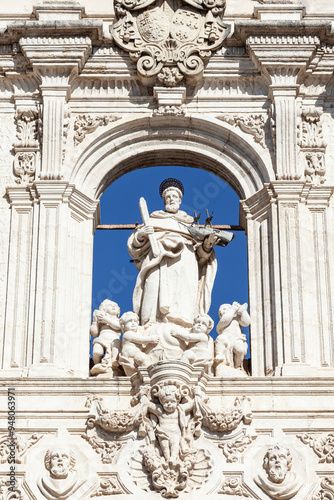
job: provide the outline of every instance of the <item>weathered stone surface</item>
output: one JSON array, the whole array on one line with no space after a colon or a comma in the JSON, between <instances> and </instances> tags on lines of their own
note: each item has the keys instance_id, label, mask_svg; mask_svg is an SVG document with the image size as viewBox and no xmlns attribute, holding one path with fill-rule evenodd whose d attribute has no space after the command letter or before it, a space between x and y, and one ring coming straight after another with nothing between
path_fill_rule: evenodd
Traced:
<instances>
[{"instance_id":1,"label":"weathered stone surface","mask_svg":"<svg viewBox=\"0 0 334 500\"><path fill-rule=\"evenodd\" d=\"M116 498L181 498L195 500L222 498L293 499L306 500L333 499L334 259L334 3L328 0L112 1L82 0L81 2L17 0L0 6L0 498L11 500L84 499L114 495ZM178 222L172 227L173 239L179 238L192 255L193 292L182 297L183 304L163 301L164 287L147 299L136 293L136 311L120 311L110 300L91 315L92 252L94 231L99 219L99 197L119 175L142 166L177 164L205 168L233 186L241 200L240 223L248 234L249 316L246 304L224 305L220 312L215 350L209 333L213 321L205 313L187 305L202 293L203 245L185 231L175 237ZM153 235L158 246L157 227L152 231L138 228L131 239L145 243L148 253L138 259L139 268L151 251ZM251 373L247 377L242 367L247 345L241 329L250 323ZM89 375L89 337L94 337L94 365ZM182 264L171 280L182 280L191 273ZM7 425L16 408L14 446ZM17 482L12 492L9 473L12 465ZM152 318L141 311L151 305ZM213 262L213 249L205 248ZM212 282L208 282L207 295L211 295Z\"/></svg>"}]
</instances>

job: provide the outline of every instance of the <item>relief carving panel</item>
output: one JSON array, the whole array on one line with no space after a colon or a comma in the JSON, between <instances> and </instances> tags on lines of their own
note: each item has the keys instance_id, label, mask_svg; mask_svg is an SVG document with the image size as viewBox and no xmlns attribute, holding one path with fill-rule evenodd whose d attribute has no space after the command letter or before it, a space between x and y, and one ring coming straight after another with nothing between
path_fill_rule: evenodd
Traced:
<instances>
[{"instance_id":1,"label":"relief carving panel","mask_svg":"<svg viewBox=\"0 0 334 500\"><path fill-rule=\"evenodd\" d=\"M115 0L114 6L118 20L112 30L115 41L120 47L130 54L131 59L137 63L138 75L145 85L154 85L157 81L169 87L177 86L183 79L197 81L203 73L204 66L213 51L220 47L231 29L221 21L225 6L225 0L179 0L174 3L164 0L161 4L155 0Z\"/></svg>"}]
</instances>

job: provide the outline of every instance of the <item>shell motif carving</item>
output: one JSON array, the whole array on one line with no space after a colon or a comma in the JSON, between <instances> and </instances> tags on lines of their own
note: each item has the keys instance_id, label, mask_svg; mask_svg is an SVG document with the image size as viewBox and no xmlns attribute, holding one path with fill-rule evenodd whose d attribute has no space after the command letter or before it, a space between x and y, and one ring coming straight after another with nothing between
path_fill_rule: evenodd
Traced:
<instances>
[{"instance_id":1,"label":"shell motif carving","mask_svg":"<svg viewBox=\"0 0 334 500\"><path fill-rule=\"evenodd\" d=\"M178 0L174 2L151 0L114 0L116 15L118 19L113 28L113 36L116 43L123 49L130 54L131 59L137 63L137 72L144 85L150 86L158 83L170 87L176 86L185 79L195 82L201 77L204 67L212 52L220 47L230 31L230 27L222 22L222 18L225 7L225 0Z\"/></svg>"}]
</instances>

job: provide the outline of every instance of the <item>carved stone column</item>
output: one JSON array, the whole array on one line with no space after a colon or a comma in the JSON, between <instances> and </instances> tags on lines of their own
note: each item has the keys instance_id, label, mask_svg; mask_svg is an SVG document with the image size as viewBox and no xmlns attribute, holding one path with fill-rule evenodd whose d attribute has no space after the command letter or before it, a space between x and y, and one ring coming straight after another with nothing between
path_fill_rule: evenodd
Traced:
<instances>
[{"instance_id":1,"label":"carved stone column","mask_svg":"<svg viewBox=\"0 0 334 500\"><path fill-rule=\"evenodd\" d=\"M34 330L34 344L30 371L31 375L46 375L52 366L58 370L59 375L71 374L81 376L88 376L90 307L91 293L91 280L93 233L93 221L98 203L81 194L66 182L54 181L38 181L35 185L39 200L39 222L38 255L36 275L36 296Z\"/></svg>"},{"instance_id":2,"label":"carved stone column","mask_svg":"<svg viewBox=\"0 0 334 500\"><path fill-rule=\"evenodd\" d=\"M52 180L62 179L62 164L63 142L67 132L67 125L66 121L69 115L69 111L66 104L70 96L70 79L81 70L91 50L91 41L89 37L54 36L49 38L36 36L21 38L20 45L24 54L31 64L41 80L40 90L43 104L43 137L42 162L40 178Z\"/></svg>"},{"instance_id":3,"label":"carved stone column","mask_svg":"<svg viewBox=\"0 0 334 500\"><path fill-rule=\"evenodd\" d=\"M31 297L33 296L34 282L32 278L33 270L36 265L36 225L37 219L36 206L36 197L33 189L24 185L22 186L14 186L7 188L7 193L11 206L10 237L6 308L3 338L1 343L4 347L3 356L1 367L6 370L19 369L18 374L21 373L21 368L26 367L30 355L31 360L32 324L32 308Z\"/></svg>"},{"instance_id":4,"label":"carved stone column","mask_svg":"<svg viewBox=\"0 0 334 500\"><path fill-rule=\"evenodd\" d=\"M33 376L48 376L51 372L60 376L87 376L89 372L89 327L90 323L91 279L94 221L97 215L98 202L92 200L64 181L37 181L32 186L8 187L7 192L11 202L10 261L8 279L8 295L6 307L5 340L5 350L2 366L10 376L26 374Z\"/></svg>"},{"instance_id":5,"label":"carved stone column","mask_svg":"<svg viewBox=\"0 0 334 500\"><path fill-rule=\"evenodd\" d=\"M334 271L329 255L333 237L333 210L330 204L334 189L330 187L321 187L298 181L277 181L267 185L255 195L242 203L247 222L249 265L250 308L252 319L252 333L251 346L253 375L318 375L329 376L334 373L334 361L331 346L334 338L333 323L334 297L329 285L331 276Z\"/></svg>"},{"instance_id":6,"label":"carved stone column","mask_svg":"<svg viewBox=\"0 0 334 500\"><path fill-rule=\"evenodd\" d=\"M299 79L317 48L320 42L317 36L294 36L288 35L275 36L249 36L246 42L249 48L251 57L260 69L263 75L269 83L269 96L272 102L271 113L271 127L275 148L276 170L276 178L286 180L298 180L302 175L297 163L297 100L299 85Z\"/></svg>"}]
</instances>

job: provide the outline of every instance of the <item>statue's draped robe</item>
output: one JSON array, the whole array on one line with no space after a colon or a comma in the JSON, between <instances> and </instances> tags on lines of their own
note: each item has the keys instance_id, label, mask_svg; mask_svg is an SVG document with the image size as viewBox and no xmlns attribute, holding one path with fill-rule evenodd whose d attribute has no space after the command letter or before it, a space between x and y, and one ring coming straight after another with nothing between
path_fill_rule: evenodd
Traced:
<instances>
[{"instance_id":1,"label":"statue's draped robe","mask_svg":"<svg viewBox=\"0 0 334 500\"><path fill-rule=\"evenodd\" d=\"M189 216L183 211L179 211L175 214L163 211L159 211L151 213L149 222L154 228L154 233L160 252L158 257L153 257L150 243L148 239L139 240L137 229L130 237L128 241L128 250L139 272L133 296L133 310L139 315L142 325L163 321L167 321L185 326L191 326L196 315L200 313L208 313L211 301L211 294L217 267L214 251L206 253L201 245L194 241L184 224L189 225L193 222L193 218Z\"/></svg>"}]
</instances>

